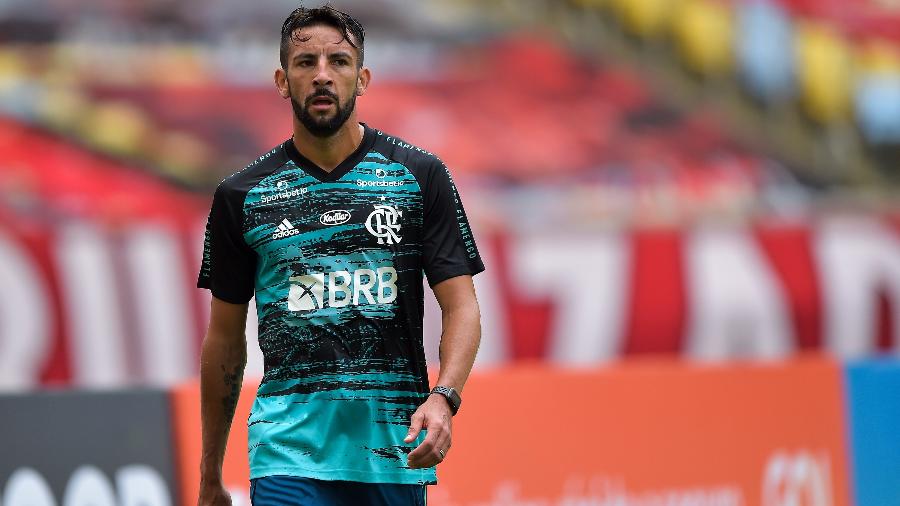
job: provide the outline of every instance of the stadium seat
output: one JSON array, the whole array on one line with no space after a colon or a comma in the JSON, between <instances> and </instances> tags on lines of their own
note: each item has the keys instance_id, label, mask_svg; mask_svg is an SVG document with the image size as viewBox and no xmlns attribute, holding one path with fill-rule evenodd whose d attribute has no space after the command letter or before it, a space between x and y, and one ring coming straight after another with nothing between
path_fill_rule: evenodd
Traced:
<instances>
[{"instance_id":1,"label":"stadium seat","mask_svg":"<svg viewBox=\"0 0 900 506\"><path fill-rule=\"evenodd\" d=\"M777 101L789 97L794 91L794 82L795 74L793 53L784 49L793 45L793 27L787 12L776 4L765 2L749 2L738 5L736 14L737 20L736 50L738 59L740 77L746 87L755 98L765 102Z\"/></svg>"},{"instance_id":2,"label":"stadium seat","mask_svg":"<svg viewBox=\"0 0 900 506\"><path fill-rule=\"evenodd\" d=\"M799 25L796 44L798 63L798 77L801 99L804 109L811 118L824 124L830 124L846 118L849 112L850 102L851 71L850 50L846 43L834 29L821 23L804 22Z\"/></svg>"},{"instance_id":3,"label":"stadium seat","mask_svg":"<svg viewBox=\"0 0 900 506\"><path fill-rule=\"evenodd\" d=\"M690 69L704 75L722 74L730 69L733 63L733 51L734 27L731 13L725 5L711 0L686 0L680 3L674 15L674 35L680 55Z\"/></svg>"}]
</instances>

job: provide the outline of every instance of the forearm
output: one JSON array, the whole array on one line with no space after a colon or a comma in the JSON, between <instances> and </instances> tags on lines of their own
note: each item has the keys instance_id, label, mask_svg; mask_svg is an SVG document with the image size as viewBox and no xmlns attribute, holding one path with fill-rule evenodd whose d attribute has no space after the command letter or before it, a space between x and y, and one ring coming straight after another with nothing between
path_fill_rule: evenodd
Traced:
<instances>
[{"instance_id":1,"label":"forearm","mask_svg":"<svg viewBox=\"0 0 900 506\"><path fill-rule=\"evenodd\" d=\"M442 332L439 350L440 360L440 370L437 385L449 386L461 392L472 369L481 338L480 314L478 305L474 298L468 303L444 310L442 314Z\"/></svg>"},{"instance_id":2,"label":"forearm","mask_svg":"<svg viewBox=\"0 0 900 506\"><path fill-rule=\"evenodd\" d=\"M227 339L217 335L211 330L203 342L201 353L201 413L202 435L201 480L215 482L221 481L221 472L226 443L240 392L246 360L246 346L240 346L224 343L234 343L236 339Z\"/></svg>"}]
</instances>

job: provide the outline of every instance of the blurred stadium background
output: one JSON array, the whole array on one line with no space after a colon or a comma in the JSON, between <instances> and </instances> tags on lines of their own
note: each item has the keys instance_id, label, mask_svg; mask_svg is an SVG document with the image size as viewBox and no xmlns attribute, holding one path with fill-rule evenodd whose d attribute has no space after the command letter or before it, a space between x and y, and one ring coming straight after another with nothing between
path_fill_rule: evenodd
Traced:
<instances>
[{"instance_id":1,"label":"blurred stadium background","mask_svg":"<svg viewBox=\"0 0 900 506\"><path fill-rule=\"evenodd\" d=\"M365 122L439 154L455 174L489 269L477 279L485 338L454 439L457 444L428 500L436 505L900 505L900 197L900 2L893 0L562 0L449 1L335 1L367 25L367 63L374 71L373 87L358 104ZM0 506L193 504L199 423L196 415L198 355L208 311L208 294L194 288L208 206L216 183L290 135L290 110L273 90L279 27L297 1L175 0L0 0L0 389L2 447L14 449L0 457ZM248 504L239 413L226 470L238 504ZM251 323L248 382L241 408L246 410L262 366ZM429 304L426 350L436 363L439 321L433 299Z\"/></svg>"}]
</instances>

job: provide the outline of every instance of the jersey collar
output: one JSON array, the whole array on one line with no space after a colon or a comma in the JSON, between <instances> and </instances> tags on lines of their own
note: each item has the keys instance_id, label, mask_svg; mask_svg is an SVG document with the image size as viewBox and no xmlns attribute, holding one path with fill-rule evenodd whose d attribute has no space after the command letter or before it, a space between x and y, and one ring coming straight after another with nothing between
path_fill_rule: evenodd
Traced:
<instances>
[{"instance_id":1,"label":"jersey collar","mask_svg":"<svg viewBox=\"0 0 900 506\"><path fill-rule=\"evenodd\" d=\"M357 164L361 162L374 144L376 135L374 130L369 127L364 123L361 123L364 129L364 133L363 138L356 150L352 153L342 162L330 172L323 169L302 155L297 149L292 139L288 139L283 143L284 149L289 159L293 161L295 165L313 177L322 182L330 182L338 180L354 168Z\"/></svg>"}]
</instances>

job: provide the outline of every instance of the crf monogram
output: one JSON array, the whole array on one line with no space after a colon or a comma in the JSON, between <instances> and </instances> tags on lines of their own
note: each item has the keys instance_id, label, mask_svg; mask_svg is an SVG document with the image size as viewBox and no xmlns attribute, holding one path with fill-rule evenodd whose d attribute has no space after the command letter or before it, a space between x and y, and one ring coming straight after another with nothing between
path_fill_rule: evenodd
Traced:
<instances>
[{"instance_id":1,"label":"crf monogram","mask_svg":"<svg viewBox=\"0 0 900 506\"><path fill-rule=\"evenodd\" d=\"M401 238L398 234L401 228L400 221L403 212L391 206L383 205L375 205L375 210L368 217L366 223L366 227L369 232L378 239L378 244L393 244L401 242Z\"/></svg>"},{"instance_id":2,"label":"crf monogram","mask_svg":"<svg viewBox=\"0 0 900 506\"><path fill-rule=\"evenodd\" d=\"M291 284L288 296L288 310L293 311L309 311L330 307L335 308L368 304L388 304L394 302L397 296L397 270L392 267L379 267L375 270L369 269L358 269L352 272L346 271L307 274L290 278Z\"/></svg>"}]
</instances>

